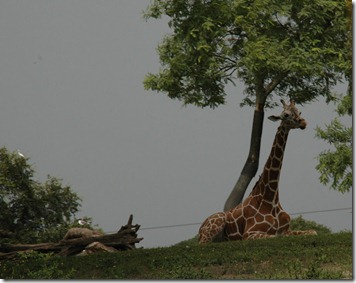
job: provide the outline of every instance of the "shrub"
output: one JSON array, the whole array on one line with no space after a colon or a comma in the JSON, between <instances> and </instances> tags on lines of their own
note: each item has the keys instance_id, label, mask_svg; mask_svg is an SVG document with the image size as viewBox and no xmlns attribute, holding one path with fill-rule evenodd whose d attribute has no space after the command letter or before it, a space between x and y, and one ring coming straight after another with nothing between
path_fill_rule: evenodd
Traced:
<instances>
[{"instance_id":1,"label":"shrub","mask_svg":"<svg viewBox=\"0 0 356 283\"><path fill-rule=\"evenodd\" d=\"M296 218L292 219L291 222L290 229L293 230L308 230L312 229L316 231L319 234L327 234L331 233L331 230L327 227L321 224L319 224L314 221L306 220L305 220L301 215Z\"/></svg>"},{"instance_id":2,"label":"shrub","mask_svg":"<svg viewBox=\"0 0 356 283\"><path fill-rule=\"evenodd\" d=\"M70 279L74 273L74 269L70 270L65 273L62 267L63 263L59 257L55 256L51 253L40 253L33 251L28 252L19 253L18 258L14 261L9 261L5 262L1 269L4 273L1 274L1 278L10 279Z\"/></svg>"}]
</instances>

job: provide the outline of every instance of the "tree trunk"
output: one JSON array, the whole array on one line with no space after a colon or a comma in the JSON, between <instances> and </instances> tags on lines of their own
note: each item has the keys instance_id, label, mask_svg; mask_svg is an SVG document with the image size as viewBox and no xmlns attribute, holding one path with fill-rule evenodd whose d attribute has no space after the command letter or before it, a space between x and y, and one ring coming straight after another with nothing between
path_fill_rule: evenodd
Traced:
<instances>
[{"instance_id":1,"label":"tree trunk","mask_svg":"<svg viewBox=\"0 0 356 283\"><path fill-rule=\"evenodd\" d=\"M250 182L255 175L258 169L259 162L260 148L262 135L264 116L264 109L266 98L267 97L263 94L259 95L256 95L256 107L254 113L250 146L248 157L242 170L239 178L237 182L229 196L226 202L224 207L224 211L227 211L235 207L242 202L245 192Z\"/></svg>"},{"instance_id":2,"label":"tree trunk","mask_svg":"<svg viewBox=\"0 0 356 283\"><path fill-rule=\"evenodd\" d=\"M278 85L284 78L288 76L288 72L286 71L276 75L265 87L265 80L262 74L256 74L255 78L256 104L253 121L249 155L246 161L239 178L235 186L229 196L224 207L224 211L227 211L235 207L242 202L246 190L250 182L257 172L259 163L260 149L262 135L264 116L264 109L267 97Z\"/></svg>"}]
</instances>

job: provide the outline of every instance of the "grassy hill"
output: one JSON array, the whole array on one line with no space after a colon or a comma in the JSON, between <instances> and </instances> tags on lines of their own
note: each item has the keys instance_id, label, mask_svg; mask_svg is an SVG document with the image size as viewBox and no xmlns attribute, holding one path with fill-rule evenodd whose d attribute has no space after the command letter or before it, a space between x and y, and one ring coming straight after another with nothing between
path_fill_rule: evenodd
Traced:
<instances>
[{"instance_id":1,"label":"grassy hill","mask_svg":"<svg viewBox=\"0 0 356 283\"><path fill-rule=\"evenodd\" d=\"M343 232L332 234L323 234L316 236L295 236L245 241L214 243L203 245L198 245L196 239L185 241L170 247L146 249L140 249L110 254L106 253L64 258L43 254L32 253L23 255L15 261L0 261L0 278L11 279L331 279L352 278L352 232Z\"/></svg>"}]
</instances>

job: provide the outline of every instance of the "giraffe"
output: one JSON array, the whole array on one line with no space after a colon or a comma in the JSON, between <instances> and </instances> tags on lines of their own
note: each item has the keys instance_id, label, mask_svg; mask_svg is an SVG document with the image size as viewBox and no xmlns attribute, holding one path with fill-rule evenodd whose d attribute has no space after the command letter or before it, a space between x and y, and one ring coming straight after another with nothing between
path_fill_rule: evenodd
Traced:
<instances>
[{"instance_id":1,"label":"giraffe","mask_svg":"<svg viewBox=\"0 0 356 283\"><path fill-rule=\"evenodd\" d=\"M300 231L293 231L289 230L290 222L290 215L284 211L279 201L279 193L278 186L284 153L285 147L290 129L305 129L307 124L306 120L300 117L301 114L295 106L295 102L291 100L289 105L281 100L284 109L280 116L273 116L267 117L273 121L281 121L276 134L270 154L264 167L263 171L248 197L240 204L228 211L224 212L217 212L210 216L204 221L199 230L199 243L204 243L222 240L239 240L265 238L273 237L281 235L317 235L316 231L312 230Z\"/></svg>"}]
</instances>

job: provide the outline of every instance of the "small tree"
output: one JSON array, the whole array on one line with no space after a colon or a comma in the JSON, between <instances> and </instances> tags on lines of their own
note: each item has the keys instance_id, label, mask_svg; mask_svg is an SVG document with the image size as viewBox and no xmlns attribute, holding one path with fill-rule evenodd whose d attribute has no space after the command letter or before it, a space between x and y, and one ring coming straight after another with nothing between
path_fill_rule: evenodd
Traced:
<instances>
[{"instance_id":1,"label":"small tree","mask_svg":"<svg viewBox=\"0 0 356 283\"><path fill-rule=\"evenodd\" d=\"M28 158L22 156L17 152L9 152L4 146L0 151L0 232L3 238L11 238L12 241L22 241L28 243L33 243L39 241L44 241L57 240L69 224L71 219L78 210L80 206L81 199L67 186L63 186L60 179L49 176L46 182L42 184L33 179L34 171L31 166L27 163Z\"/></svg>"},{"instance_id":2,"label":"small tree","mask_svg":"<svg viewBox=\"0 0 356 283\"><path fill-rule=\"evenodd\" d=\"M159 55L162 67L157 74L148 73L144 82L144 88L167 93L170 98L180 100L185 104L191 104L201 107L216 107L225 103L225 84L232 83L238 78L245 83L245 96L240 104L255 106L249 154L241 174L224 207L225 212L240 203L248 185L258 170L259 157L265 107L273 107L272 94L291 97L298 103L310 102L320 95L332 100L331 88L342 78L342 69L348 59L348 52L345 47L348 32L346 0L295 0L289 1L275 0L154 0L145 13L146 18L158 18L164 15L169 17L169 27L173 30L172 34L165 36L158 48Z\"/></svg>"},{"instance_id":3,"label":"small tree","mask_svg":"<svg viewBox=\"0 0 356 283\"><path fill-rule=\"evenodd\" d=\"M315 130L317 131L316 136L332 145L335 150L327 150L320 153L318 157L319 163L316 167L320 174L319 180L325 185L330 184L331 188L339 191L343 193L348 192L352 186L352 167L353 163L352 146L352 142L353 134L352 127L348 127L343 125L338 118L335 118L324 130L319 127ZM352 98L351 92L343 98L336 110L339 116L352 116Z\"/></svg>"},{"instance_id":4,"label":"small tree","mask_svg":"<svg viewBox=\"0 0 356 283\"><path fill-rule=\"evenodd\" d=\"M316 130L316 137L324 140L335 147L335 150L328 150L320 153L318 157L319 163L316 168L320 173L319 179L323 185L331 184L332 189L338 190L343 193L349 191L352 186L352 164L353 159L352 152L352 127L348 127L343 125L337 117L323 130L318 126ZM348 14L347 29L348 30L346 44L347 55L348 59L345 64L341 65L341 69L344 73L348 84L347 94L341 99L336 111L339 117L344 116L352 117L352 50L352 2L348 1L346 6Z\"/></svg>"}]
</instances>

